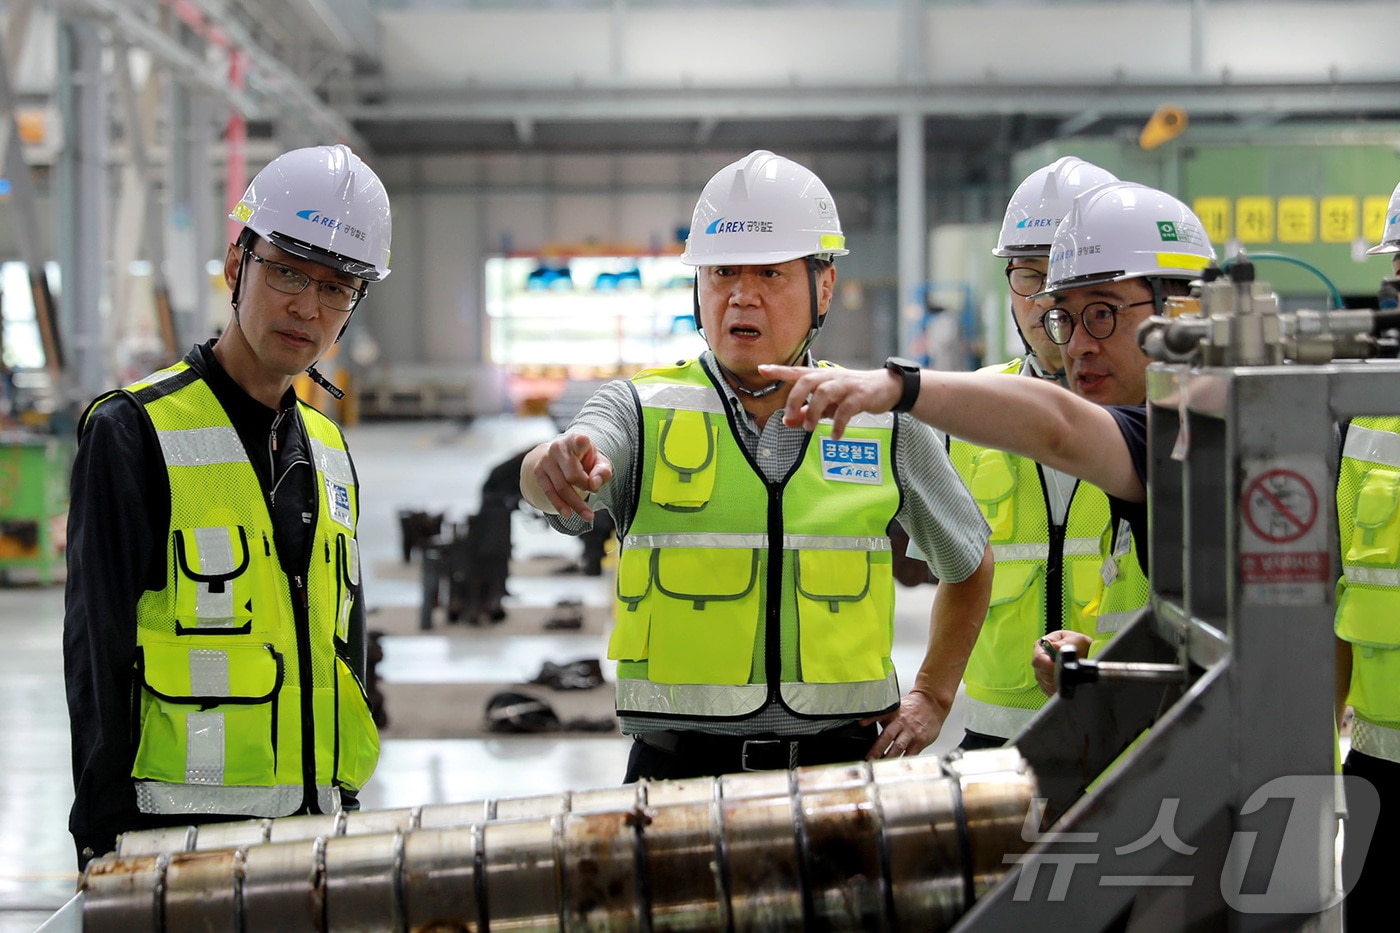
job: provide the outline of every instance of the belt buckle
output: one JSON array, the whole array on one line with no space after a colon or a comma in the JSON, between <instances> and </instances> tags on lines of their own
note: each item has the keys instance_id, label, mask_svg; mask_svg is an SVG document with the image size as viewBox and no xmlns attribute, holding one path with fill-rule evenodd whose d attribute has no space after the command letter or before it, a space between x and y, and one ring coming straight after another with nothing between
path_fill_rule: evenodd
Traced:
<instances>
[{"instance_id":1,"label":"belt buckle","mask_svg":"<svg viewBox=\"0 0 1400 933\"><path fill-rule=\"evenodd\" d=\"M775 739L747 739L742 742L740 763L742 771L762 771L796 767L798 743L796 740ZM750 754L751 750L758 756L770 754L774 747L787 746L787 762L776 766L772 762L764 764L750 764Z\"/></svg>"}]
</instances>

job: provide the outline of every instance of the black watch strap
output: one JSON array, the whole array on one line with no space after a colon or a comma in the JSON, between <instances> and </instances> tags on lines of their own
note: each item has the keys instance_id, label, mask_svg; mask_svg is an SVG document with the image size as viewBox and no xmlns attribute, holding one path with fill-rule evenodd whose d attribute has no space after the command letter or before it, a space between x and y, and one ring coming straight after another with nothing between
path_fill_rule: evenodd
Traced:
<instances>
[{"instance_id":1,"label":"black watch strap","mask_svg":"<svg viewBox=\"0 0 1400 933\"><path fill-rule=\"evenodd\" d=\"M888 357L884 364L885 368L900 375L903 381L902 391L899 402L890 410L895 413L906 413L912 410L918 398L921 385L921 369L918 364L908 359L897 357Z\"/></svg>"}]
</instances>

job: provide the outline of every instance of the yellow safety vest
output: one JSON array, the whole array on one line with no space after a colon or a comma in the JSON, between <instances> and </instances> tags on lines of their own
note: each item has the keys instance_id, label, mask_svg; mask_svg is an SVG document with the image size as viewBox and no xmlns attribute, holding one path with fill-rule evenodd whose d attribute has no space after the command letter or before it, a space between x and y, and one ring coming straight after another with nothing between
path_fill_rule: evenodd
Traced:
<instances>
[{"instance_id":1,"label":"yellow safety vest","mask_svg":"<svg viewBox=\"0 0 1400 933\"><path fill-rule=\"evenodd\" d=\"M1064 526L1052 525L1043 467L1030 459L950 438L949 457L975 498L990 528L995 567L989 610L964 674L966 728L980 733L1008 738L1018 733L1048 699L1036 684L1031 662L1034 639L1051 631L1065 628L1093 636L1101 579L1101 537L1109 522L1109 504L1104 492L1082 481L1073 487ZM1015 375L1021 372L1023 362L1019 360L982 370Z\"/></svg>"},{"instance_id":2,"label":"yellow safety vest","mask_svg":"<svg viewBox=\"0 0 1400 933\"><path fill-rule=\"evenodd\" d=\"M902 500L893 470L894 415L857 415L840 441L831 440L829 423L820 424L785 482L769 484L751 462L727 418L723 395L697 361L638 374L631 381L643 413L636 514L623 534L617 577L616 621L608 656L617 661L617 708L619 713L707 720L741 720L777 701L795 715L816 719L847 719L886 712L898 705L899 690L891 657L894 597L891 548L886 531Z\"/></svg>"},{"instance_id":3,"label":"yellow safety vest","mask_svg":"<svg viewBox=\"0 0 1400 933\"><path fill-rule=\"evenodd\" d=\"M360 789L376 766L380 744L364 688L335 648L346 643L360 558L355 535L359 499L344 439L336 425L307 404L298 406L309 436L318 499L307 578L289 580L278 559L268 501L236 431L208 385L183 361L126 388L145 410L155 430L170 482L171 504L166 586L143 593L137 608L139 734L132 774L141 811L156 814L283 816L302 811L332 813L340 808L339 788Z\"/></svg>"},{"instance_id":4,"label":"yellow safety vest","mask_svg":"<svg viewBox=\"0 0 1400 933\"><path fill-rule=\"evenodd\" d=\"M1343 572L1337 591L1336 634L1352 645L1352 672L1348 700L1355 712L1350 745L1360 753L1400 763L1400 417L1358 417L1350 423L1345 439L1337 489L1337 509Z\"/></svg>"}]
</instances>

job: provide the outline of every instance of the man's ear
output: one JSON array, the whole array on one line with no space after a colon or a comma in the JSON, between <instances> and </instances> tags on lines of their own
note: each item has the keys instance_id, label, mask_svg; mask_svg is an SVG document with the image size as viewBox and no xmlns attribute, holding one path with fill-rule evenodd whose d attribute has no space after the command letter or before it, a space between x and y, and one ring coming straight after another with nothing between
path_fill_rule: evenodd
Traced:
<instances>
[{"instance_id":1,"label":"man's ear","mask_svg":"<svg viewBox=\"0 0 1400 933\"><path fill-rule=\"evenodd\" d=\"M822 272L817 281L818 291L818 305L819 313L824 316L828 309L834 293L834 286L836 279L835 265L828 265Z\"/></svg>"},{"instance_id":2,"label":"man's ear","mask_svg":"<svg viewBox=\"0 0 1400 933\"><path fill-rule=\"evenodd\" d=\"M224 275L226 285L232 292L235 288L242 258L242 251L235 243L230 243L227 248L224 266Z\"/></svg>"}]
</instances>

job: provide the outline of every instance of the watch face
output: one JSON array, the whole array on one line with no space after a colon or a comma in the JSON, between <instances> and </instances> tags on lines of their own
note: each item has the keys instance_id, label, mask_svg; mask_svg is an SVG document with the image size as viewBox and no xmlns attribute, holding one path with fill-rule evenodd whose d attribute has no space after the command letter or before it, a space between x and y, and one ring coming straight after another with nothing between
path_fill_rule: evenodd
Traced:
<instances>
[{"instance_id":1,"label":"watch face","mask_svg":"<svg viewBox=\"0 0 1400 933\"><path fill-rule=\"evenodd\" d=\"M906 372L918 371L920 368L918 364L905 358L895 357L889 357L886 362L886 367L893 368Z\"/></svg>"}]
</instances>

